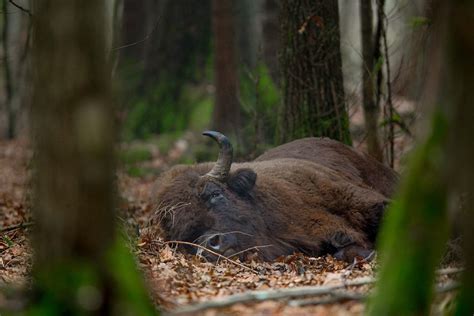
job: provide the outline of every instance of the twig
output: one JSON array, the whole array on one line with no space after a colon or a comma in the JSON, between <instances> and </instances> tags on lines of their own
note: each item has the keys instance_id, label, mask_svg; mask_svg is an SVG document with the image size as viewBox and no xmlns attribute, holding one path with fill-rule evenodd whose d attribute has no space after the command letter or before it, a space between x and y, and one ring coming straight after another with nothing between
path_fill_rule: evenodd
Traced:
<instances>
[{"instance_id":1,"label":"twig","mask_svg":"<svg viewBox=\"0 0 474 316\"><path fill-rule=\"evenodd\" d=\"M336 303L342 301L348 300L363 301L367 299L370 294L362 293L357 293L345 291L343 292L336 292L328 293L329 297L325 298L315 299L311 299L293 300L288 303L289 306L298 307L306 306L311 305L319 305ZM451 282L441 286L437 286L435 290L437 294L441 294L455 290L459 288L460 284L456 282Z\"/></svg>"},{"instance_id":2,"label":"twig","mask_svg":"<svg viewBox=\"0 0 474 316\"><path fill-rule=\"evenodd\" d=\"M32 17L32 15L31 11L19 5L12 0L8 0L10 4L11 4L23 12L27 14L31 17Z\"/></svg>"},{"instance_id":3,"label":"twig","mask_svg":"<svg viewBox=\"0 0 474 316\"><path fill-rule=\"evenodd\" d=\"M304 287L286 288L261 291L252 291L240 294L231 295L224 298L196 304L179 308L172 312L173 315L187 313L195 313L199 311L211 308L220 308L230 306L239 303L243 303L257 301L275 300L285 298L298 297L314 295L320 295L329 294L336 290L350 286L357 286L375 283L375 278L368 277L364 277L336 285L324 286L314 286Z\"/></svg>"},{"instance_id":4,"label":"twig","mask_svg":"<svg viewBox=\"0 0 474 316\"><path fill-rule=\"evenodd\" d=\"M349 276L355 266L362 263L367 263L371 261L375 256L376 253L374 249L368 256L359 260L356 258L355 257L353 261L346 269L347 275L344 276Z\"/></svg>"},{"instance_id":5,"label":"twig","mask_svg":"<svg viewBox=\"0 0 474 316\"><path fill-rule=\"evenodd\" d=\"M15 230L15 229L24 228L34 225L34 223L32 222L25 222L15 225L4 227L0 229L0 232L3 233Z\"/></svg>"},{"instance_id":6,"label":"twig","mask_svg":"<svg viewBox=\"0 0 474 316\"><path fill-rule=\"evenodd\" d=\"M160 20L161 17L159 15L158 17L155 24L149 33L143 38L139 40L125 45L112 48L111 51L116 51L125 48L131 47L146 41L147 40L148 40L158 27Z\"/></svg>"},{"instance_id":7,"label":"twig","mask_svg":"<svg viewBox=\"0 0 474 316\"><path fill-rule=\"evenodd\" d=\"M444 275L455 274L459 273L464 272L464 268L447 268L443 269L440 269L436 271L436 274L439 275Z\"/></svg>"},{"instance_id":8,"label":"twig","mask_svg":"<svg viewBox=\"0 0 474 316\"><path fill-rule=\"evenodd\" d=\"M243 250L235 253L230 256L231 257L236 256L243 253L253 250L257 250L261 248L271 247L275 246L271 244L267 244L269 245L254 246Z\"/></svg>"},{"instance_id":9,"label":"twig","mask_svg":"<svg viewBox=\"0 0 474 316\"><path fill-rule=\"evenodd\" d=\"M209 249L201 245L189 242L183 241L168 241L163 243L168 244L181 244L193 246L208 252L231 263L236 265L244 269L252 272L258 274L258 271L255 270L238 262L228 258Z\"/></svg>"}]
</instances>

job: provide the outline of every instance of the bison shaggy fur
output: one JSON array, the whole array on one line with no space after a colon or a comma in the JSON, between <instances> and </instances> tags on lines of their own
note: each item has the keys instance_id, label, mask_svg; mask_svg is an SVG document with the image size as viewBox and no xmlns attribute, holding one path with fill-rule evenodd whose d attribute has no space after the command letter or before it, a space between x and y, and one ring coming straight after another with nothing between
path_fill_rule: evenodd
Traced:
<instances>
[{"instance_id":1,"label":"bison shaggy fur","mask_svg":"<svg viewBox=\"0 0 474 316\"><path fill-rule=\"evenodd\" d=\"M383 214L397 183L398 177L394 171L369 156L339 142L326 138L304 138L277 147L266 152L251 162L229 163L229 170L216 177L212 172L216 168L214 163L175 166L160 177L153 195L158 210L156 215L167 240L183 241L198 244L211 250L202 252L208 259L216 259L215 253L225 256L238 256L242 260L257 256L263 260L272 260L280 256L299 252L312 256L331 254L340 259L351 261L357 256L366 256L372 251ZM195 253L198 248L191 246L183 246L186 251ZM213 132L223 140L228 141L223 135Z\"/></svg>"}]
</instances>

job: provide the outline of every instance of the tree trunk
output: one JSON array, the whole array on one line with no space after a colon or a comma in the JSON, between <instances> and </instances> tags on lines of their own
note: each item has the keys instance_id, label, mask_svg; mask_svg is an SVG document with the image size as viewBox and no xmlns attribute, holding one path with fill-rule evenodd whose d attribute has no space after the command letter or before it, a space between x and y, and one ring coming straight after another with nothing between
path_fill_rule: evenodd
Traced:
<instances>
[{"instance_id":1,"label":"tree trunk","mask_svg":"<svg viewBox=\"0 0 474 316\"><path fill-rule=\"evenodd\" d=\"M6 139L13 139L15 135L16 112L14 108L12 103L13 95L12 76L9 43L9 22L10 18L7 12L9 11L8 0L3 0L3 4L2 8L4 13L3 16L2 42L3 48L3 58L4 80L5 106L7 117L7 124Z\"/></svg>"},{"instance_id":2,"label":"tree trunk","mask_svg":"<svg viewBox=\"0 0 474 316\"><path fill-rule=\"evenodd\" d=\"M281 65L283 76L283 83L284 103L280 118L279 141L283 143L298 138L312 136L326 136L351 145L348 117L345 104L340 46L338 0L319 0L315 1L303 0L283 0L281 14L282 38Z\"/></svg>"},{"instance_id":3,"label":"tree trunk","mask_svg":"<svg viewBox=\"0 0 474 316\"><path fill-rule=\"evenodd\" d=\"M35 33L33 49L34 80L33 103L31 110L31 127L35 150L34 199L35 234L33 240L35 251L34 270L36 295L36 305L31 308L39 314L73 314L86 313L106 315L128 312L147 313L151 311L144 291L136 279L133 261L123 248L116 248L114 202L114 148L115 130L105 27L105 9L103 1L61 0L41 0L35 2ZM135 293L127 298L128 292Z\"/></svg>"},{"instance_id":4,"label":"tree trunk","mask_svg":"<svg viewBox=\"0 0 474 316\"><path fill-rule=\"evenodd\" d=\"M262 34L263 40L263 56L265 63L269 69L269 73L274 83L278 86L280 86L281 76L278 61L278 53L280 50L280 31L278 18L280 13L279 0L264 0L263 9Z\"/></svg>"},{"instance_id":5,"label":"tree trunk","mask_svg":"<svg viewBox=\"0 0 474 316\"><path fill-rule=\"evenodd\" d=\"M445 140L446 129L443 118L438 113L431 127L431 135L418 149L412 156L405 177L402 182L399 194L386 213L386 218L379 237L379 244L381 260L381 265L378 284L374 299L369 309L368 315L429 315L435 266L439 263L447 236L447 187L443 176L442 163L446 160L441 150Z\"/></svg>"},{"instance_id":6,"label":"tree trunk","mask_svg":"<svg viewBox=\"0 0 474 316\"><path fill-rule=\"evenodd\" d=\"M445 84L446 90L446 107L448 111L452 110L451 121L451 132L448 151L451 155L449 174L452 175L451 182L456 189L463 197L463 213L461 217L463 225L463 238L465 257L465 270L462 281L463 286L458 303L456 315L472 315L474 311L474 177L474 142L473 138L474 132L473 124L474 120L474 62L472 58L474 51L474 39L471 34L474 26L474 5L472 1L454 0L443 4L446 8L440 7L448 24L447 48L449 53L446 63L452 68L447 76Z\"/></svg>"},{"instance_id":7,"label":"tree trunk","mask_svg":"<svg viewBox=\"0 0 474 316\"><path fill-rule=\"evenodd\" d=\"M157 133L184 130L188 125L193 105L183 99L183 87L189 83L194 83L205 77L205 67L209 57L211 32L211 0L198 1L176 0L152 0L134 1L126 0L124 10L124 29L130 28L134 33L126 32L123 45L130 45L122 50L124 52L120 69L126 72L137 84L126 87L127 103L132 105L128 110L129 120L125 123L127 133L132 137L145 137L152 133ZM137 25L146 24L146 28L137 30ZM129 50L136 51L132 54L125 53ZM133 9L129 13L128 8Z\"/></svg>"},{"instance_id":8,"label":"tree trunk","mask_svg":"<svg viewBox=\"0 0 474 316\"><path fill-rule=\"evenodd\" d=\"M467 228L463 237L466 247L466 270L464 274L463 290L458 307L458 315L469 315L474 311L474 231L473 176L474 144L472 138L473 132L474 110L472 106L474 99L474 63L472 59L474 43L470 35L473 25L474 7L472 3L461 0L451 1L439 1L437 16L431 33L436 35L435 47L431 47L430 70L431 77L427 81L429 102L436 104L436 111L431 130L430 135L412 156L399 196L387 212L385 223L380 236L381 265L377 290L369 308L369 315L426 315L430 314L435 267L439 264L447 236L448 208L447 201L455 201L454 197L462 196L461 206L465 209L463 214L458 214Z\"/></svg>"},{"instance_id":9,"label":"tree trunk","mask_svg":"<svg viewBox=\"0 0 474 316\"><path fill-rule=\"evenodd\" d=\"M122 49L120 53L127 62L132 61L142 66L145 54L145 48L148 41L143 40L153 26L149 27L148 23L148 17L153 15L152 20L156 21L156 12L152 11L147 11L146 5L150 0L144 0L140 1L132 0L123 0L123 23L120 31L121 37L121 45L125 46L132 45Z\"/></svg>"},{"instance_id":10,"label":"tree trunk","mask_svg":"<svg viewBox=\"0 0 474 316\"><path fill-rule=\"evenodd\" d=\"M235 36L233 14L233 0L213 0L213 18L215 69L214 78L216 93L212 124L214 129L238 138L240 123L240 107L237 96L238 82L237 69L235 57Z\"/></svg>"},{"instance_id":11,"label":"tree trunk","mask_svg":"<svg viewBox=\"0 0 474 316\"><path fill-rule=\"evenodd\" d=\"M259 26L258 13L260 10L260 0L242 0L234 2L234 10L235 14L234 23L237 50L237 59L240 70L244 70L244 74L249 71L253 72L256 67L260 57L259 54L259 46L262 41L261 30ZM250 37L249 34L253 34Z\"/></svg>"},{"instance_id":12,"label":"tree trunk","mask_svg":"<svg viewBox=\"0 0 474 316\"><path fill-rule=\"evenodd\" d=\"M375 103L374 84L374 68L375 64L374 60L373 37L373 17L371 0L360 0L361 42L362 40L362 80L363 84L362 89L363 103L364 117L367 136L367 150L369 154L379 161L383 163L383 153L379 142L378 131L378 119L379 113L378 104Z\"/></svg>"}]
</instances>

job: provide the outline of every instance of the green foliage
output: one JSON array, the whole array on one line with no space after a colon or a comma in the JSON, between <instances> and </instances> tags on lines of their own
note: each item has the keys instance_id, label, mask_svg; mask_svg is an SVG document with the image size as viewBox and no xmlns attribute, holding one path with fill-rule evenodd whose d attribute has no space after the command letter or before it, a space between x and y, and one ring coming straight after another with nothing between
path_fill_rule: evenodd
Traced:
<instances>
[{"instance_id":1,"label":"green foliage","mask_svg":"<svg viewBox=\"0 0 474 316\"><path fill-rule=\"evenodd\" d=\"M173 132L181 132L188 128L197 129L201 129L209 124L211 118L213 106L213 100L211 95L205 91L205 85L196 86L188 85L181 89L181 94L177 97L172 96L166 91L172 89L168 83L163 83L156 86L148 97L139 98L133 101L123 127L123 135L126 140L149 138L153 134L157 134Z\"/></svg>"},{"instance_id":2,"label":"green foliage","mask_svg":"<svg viewBox=\"0 0 474 316\"><path fill-rule=\"evenodd\" d=\"M214 105L214 101L211 96L207 96L197 100L193 101L194 107L190 116L189 128L194 131L201 131L209 128L212 116L213 109Z\"/></svg>"},{"instance_id":3,"label":"green foliage","mask_svg":"<svg viewBox=\"0 0 474 316\"><path fill-rule=\"evenodd\" d=\"M143 177L149 174L153 174L154 172L154 170L150 168L146 168L139 166L131 166L126 169L127 174L132 177L139 177L137 178Z\"/></svg>"},{"instance_id":4,"label":"green foliage","mask_svg":"<svg viewBox=\"0 0 474 316\"><path fill-rule=\"evenodd\" d=\"M157 134L173 132L181 132L189 128L200 129L204 126L208 126L211 117L213 104L213 97L207 90L208 83L212 81L213 71L213 62L212 53L209 49L211 45L206 41L202 41L202 50L207 57L201 62L197 56L188 56L186 64L178 67L179 72L164 69L152 80L144 80L145 71L134 62L127 60L120 62L120 78L126 78L126 84L122 84L124 92L123 98L126 104L122 106L125 118L122 128L122 136L125 140L142 139L147 139L153 134Z\"/></svg>"},{"instance_id":5,"label":"green foliage","mask_svg":"<svg viewBox=\"0 0 474 316\"><path fill-rule=\"evenodd\" d=\"M398 196L387 211L385 221L379 238L379 248L381 252L381 266L378 285L375 295L370 303L368 315L425 315L429 314L435 268L439 262L447 235L446 184L443 175L444 154L443 149L447 129L445 119L438 113L434 118L430 137L412 155L404 180L401 184Z\"/></svg>"},{"instance_id":6,"label":"green foliage","mask_svg":"<svg viewBox=\"0 0 474 316\"><path fill-rule=\"evenodd\" d=\"M138 138L143 139L155 134L166 131L176 131L183 130L187 124L191 105L180 101L167 94L167 90L171 90L170 83L163 82L152 88L147 97L139 98L132 103L124 125L124 135L127 140Z\"/></svg>"},{"instance_id":7,"label":"green foliage","mask_svg":"<svg viewBox=\"0 0 474 316\"><path fill-rule=\"evenodd\" d=\"M8 247L12 247L14 244L14 243L7 235L3 235L2 238L3 242L7 244Z\"/></svg>"},{"instance_id":8,"label":"green foliage","mask_svg":"<svg viewBox=\"0 0 474 316\"><path fill-rule=\"evenodd\" d=\"M422 26L426 26L430 24L431 22L431 20L429 18L421 16L413 16L409 22L411 27L413 28L417 28Z\"/></svg>"},{"instance_id":9,"label":"green foliage","mask_svg":"<svg viewBox=\"0 0 474 316\"><path fill-rule=\"evenodd\" d=\"M153 143L157 145L160 154L167 154L173 147L176 141L182 136L182 132L166 132L168 133L163 133L156 137Z\"/></svg>"},{"instance_id":10,"label":"green foliage","mask_svg":"<svg viewBox=\"0 0 474 316\"><path fill-rule=\"evenodd\" d=\"M381 70L383 66L385 61L383 56L380 56L375 62L373 73L375 74L381 71Z\"/></svg>"},{"instance_id":11,"label":"green foliage","mask_svg":"<svg viewBox=\"0 0 474 316\"><path fill-rule=\"evenodd\" d=\"M103 263L105 269L97 268L101 265L96 262L89 262L79 258L54 266L45 267L36 274L36 284L40 285L35 304L31 305L25 314L32 315L88 315L97 313L103 302L103 296L113 294L116 298L109 313L113 315L156 315L157 311L150 302L148 296L132 255L125 245L125 240L119 237L107 253Z\"/></svg>"},{"instance_id":12,"label":"green foliage","mask_svg":"<svg viewBox=\"0 0 474 316\"><path fill-rule=\"evenodd\" d=\"M118 294L120 305L116 312L117 315L156 315L157 313L155 309L149 300L148 294L145 289L144 283L138 270L134 258L130 253L130 249L127 249L124 235L116 240L115 244L110 250L107 256L109 271L116 284L115 290Z\"/></svg>"},{"instance_id":13,"label":"green foliage","mask_svg":"<svg viewBox=\"0 0 474 316\"><path fill-rule=\"evenodd\" d=\"M128 174L133 177L142 177L148 174L153 173L153 170L149 168L145 168L140 165L141 163L152 160L152 154L149 149L149 148L142 145L134 144L134 145L120 151L119 156L120 161L123 165L127 173Z\"/></svg>"},{"instance_id":14,"label":"green foliage","mask_svg":"<svg viewBox=\"0 0 474 316\"><path fill-rule=\"evenodd\" d=\"M277 127L278 111L278 107L281 101L281 96L277 87L273 81L265 64L260 63L252 73L247 71L241 75L240 86L240 101L245 115L248 119L244 121L248 122L243 126L246 139L251 139L259 132L262 139L259 139L265 143L269 143L274 144L276 140L274 134ZM255 148L262 144L254 144Z\"/></svg>"},{"instance_id":15,"label":"green foliage","mask_svg":"<svg viewBox=\"0 0 474 316\"><path fill-rule=\"evenodd\" d=\"M151 160L152 156L152 155L149 149L141 147L133 147L124 150L120 152L119 157L120 157L120 161L125 164L134 164L145 161L150 160Z\"/></svg>"},{"instance_id":16,"label":"green foliage","mask_svg":"<svg viewBox=\"0 0 474 316\"><path fill-rule=\"evenodd\" d=\"M36 283L41 286L37 300L26 313L30 315L59 315L63 314L74 315L84 315L97 308L97 303L100 303L102 293L99 291L100 285L100 273L94 269L95 265L85 261L78 259L55 267L51 266L37 274Z\"/></svg>"}]
</instances>

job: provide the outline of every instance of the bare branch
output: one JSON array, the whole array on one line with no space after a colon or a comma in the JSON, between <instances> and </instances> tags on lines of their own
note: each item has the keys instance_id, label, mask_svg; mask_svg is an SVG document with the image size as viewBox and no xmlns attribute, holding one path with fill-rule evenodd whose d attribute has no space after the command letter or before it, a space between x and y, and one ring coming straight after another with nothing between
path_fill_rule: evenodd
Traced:
<instances>
[{"instance_id":1,"label":"bare branch","mask_svg":"<svg viewBox=\"0 0 474 316\"><path fill-rule=\"evenodd\" d=\"M35 224L32 222L22 222L22 223L15 225L5 227L1 228L0 229L0 233L3 233L11 231L22 228L26 228L31 226Z\"/></svg>"},{"instance_id":2,"label":"bare branch","mask_svg":"<svg viewBox=\"0 0 474 316\"><path fill-rule=\"evenodd\" d=\"M265 301L308 296L312 296L329 295L329 297L318 299L289 301L289 306L297 306L316 305L334 303L345 300L365 300L369 294L366 294L346 291L342 292L338 290L352 286L360 286L374 283L376 278L368 277L363 277L336 285L324 286L314 286L276 289L264 291L253 291L232 295L222 298L192 305L186 306L176 309L170 313L170 315L189 314L193 314L207 309L228 307L238 303L244 303ZM456 290L461 286L458 282L450 282L444 285L438 285L435 292L439 294ZM448 272L458 271L453 269ZM444 273L449 271L443 271Z\"/></svg>"},{"instance_id":3,"label":"bare branch","mask_svg":"<svg viewBox=\"0 0 474 316\"><path fill-rule=\"evenodd\" d=\"M362 293L357 293L345 291L338 291L336 292L328 293L329 297L314 299L315 298L298 300L293 300L288 303L289 306L298 307L313 305L319 305L337 303L343 301L349 300L358 301L362 301L366 300L369 295ZM460 286L460 284L456 282L451 282L441 286L441 285L436 287L436 293L440 294L449 292L458 289Z\"/></svg>"},{"instance_id":4,"label":"bare branch","mask_svg":"<svg viewBox=\"0 0 474 316\"><path fill-rule=\"evenodd\" d=\"M31 18L33 15L30 10L27 9L19 5L12 0L8 0L10 4L14 6L20 10L24 13L28 14Z\"/></svg>"},{"instance_id":5,"label":"bare branch","mask_svg":"<svg viewBox=\"0 0 474 316\"><path fill-rule=\"evenodd\" d=\"M156 21L156 22L150 32L143 38L135 42L116 47L111 49L111 51L115 51L133 46L137 45L148 40L151 36L156 30L160 21L160 17L159 15Z\"/></svg>"}]
</instances>

